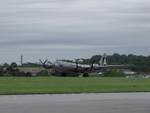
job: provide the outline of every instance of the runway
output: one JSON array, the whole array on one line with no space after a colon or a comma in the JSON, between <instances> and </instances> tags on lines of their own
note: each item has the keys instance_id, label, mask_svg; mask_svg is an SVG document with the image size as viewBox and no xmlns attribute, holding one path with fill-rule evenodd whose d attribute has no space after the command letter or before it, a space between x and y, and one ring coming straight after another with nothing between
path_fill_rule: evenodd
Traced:
<instances>
[{"instance_id":1,"label":"runway","mask_svg":"<svg viewBox=\"0 0 150 113\"><path fill-rule=\"evenodd\" d=\"M18 95L4 96L0 96L0 113L150 113L150 93L101 93L99 94L66 94L46 95Z\"/></svg>"}]
</instances>

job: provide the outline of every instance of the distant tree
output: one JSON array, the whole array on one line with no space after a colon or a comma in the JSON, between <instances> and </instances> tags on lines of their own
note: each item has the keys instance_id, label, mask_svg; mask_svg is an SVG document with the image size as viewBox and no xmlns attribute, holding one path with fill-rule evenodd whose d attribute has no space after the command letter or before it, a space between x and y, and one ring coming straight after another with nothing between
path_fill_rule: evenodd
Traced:
<instances>
[{"instance_id":1,"label":"distant tree","mask_svg":"<svg viewBox=\"0 0 150 113\"><path fill-rule=\"evenodd\" d=\"M0 76L4 76L4 72L5 74L3 67L1 65L0 70Z\"/></svg>"},{"instance_id":2,"label":"distant tree","mask_svg":"<svg viewBox=\"0 0 150 113\"><path fill-rule=\"evenodd\" d=\"M3 66L4 67L8 67L10 65L8 63L4 63Z\"/></svg>"},{"instance_id":3,"label":"distant tree","mask_svg":"<svg viewBox=\"0 0 150 113\"><path fill-rule=\"evenodd\" d=\"M16 68L17 66L18 65L14 62L12 62L10 66L13 68Z\"/></svg>"},{"instance_id":4,"label":"distant tree","mask_svg":"<svg viewBox=\"0 0 150 113\"><path fill-rule=\"evenodd\" d=\"M28 62L29 63L25 63L21 66L26 67L38 67L42 65L36 63L32 63Z\"/></svg>"}]
</instances>

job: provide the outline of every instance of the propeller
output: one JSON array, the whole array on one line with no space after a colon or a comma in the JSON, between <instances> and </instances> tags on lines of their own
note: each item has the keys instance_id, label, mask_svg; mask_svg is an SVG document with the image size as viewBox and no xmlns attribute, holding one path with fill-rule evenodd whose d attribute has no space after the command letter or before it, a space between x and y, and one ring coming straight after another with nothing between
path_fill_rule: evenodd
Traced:
<instances>
[{"instance_id":1,"label":"propeller","mask_svg":"<svg viewBox=\"0 0 150 113\"><path fill-rule=\"evenodd\" d=\"M45 69L46 66L46 64L48 60L47 58L45 61L42 61L41 59L39 60L41 64Z\"/></svg>"},{"instance_id":2,"label":"propeller","mask_svg":"<svg viewBox=\"0 0 150 113\"><path fill-rule=\"evenodd\" d=\"M41 59L39 60L42 65L45 65L47 63L48 59L45 60L44 63Z\"/></svg>"},{"instance_id":3,"label":"propeller","mask_svg":"<svg viewBox=\"0 0 150 113\"><path fill-rule=\"evenodd\" d=\"M46 68L50 68L54 67L54 65L50 60L49 62L47 58L45 61L42 61L41 59L39 60L43 67Z\"/></svg>"},{"instance_id":4,"label":"propeller","mask_svg":"<svg viewBox=\"0 0 150 113\"><path fill-rule=\"evenodd\" d=\"M75 59L74 61L76 64L76 69L77 71L79 67L79 63L83 62L83 59Z\"/></svg>"},{"instance_id":5,"label":"propeller","mask_svg":"<svg viewBox=\"0 0 150 113\"><path fill-rule=\"evenodd\" d=\"M91 62L91 66L90 71L92 71L94 67L94 63L96 63L96 60L94 60Z\"/></svg>"}]
</instances>

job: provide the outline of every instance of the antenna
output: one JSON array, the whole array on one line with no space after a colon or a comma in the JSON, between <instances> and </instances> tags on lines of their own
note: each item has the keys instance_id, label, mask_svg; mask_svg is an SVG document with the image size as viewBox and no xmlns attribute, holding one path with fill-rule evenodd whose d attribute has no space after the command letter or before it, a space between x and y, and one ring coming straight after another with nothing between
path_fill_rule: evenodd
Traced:
<instances>
[{"instance_id":1,"label":"antenna","mask_svg":"<svg viewBox=\"0 0 150 113\"><path fill-rule=\"evenodd\" d=\"M20 63L22 67L23 64L23 55L21 55Z\"/></svg>"}]
</instances>

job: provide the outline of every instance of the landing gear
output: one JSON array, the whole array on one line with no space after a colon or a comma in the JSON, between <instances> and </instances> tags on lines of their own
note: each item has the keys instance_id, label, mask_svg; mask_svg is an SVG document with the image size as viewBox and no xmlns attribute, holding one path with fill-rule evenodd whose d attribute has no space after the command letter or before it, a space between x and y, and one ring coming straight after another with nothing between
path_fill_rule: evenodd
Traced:
<instances>
[{"instance_id":1,"label":"landing gear","mask_svg":"<svg viewBox=\"0 0 150 113\"><path fill-rule=\"evenodd\" d=\"M86 72L84 72L83 75L83 77L89 77L89 74Z\"/></svg>"}]
</instances>

